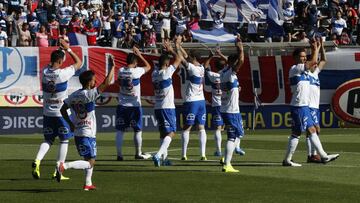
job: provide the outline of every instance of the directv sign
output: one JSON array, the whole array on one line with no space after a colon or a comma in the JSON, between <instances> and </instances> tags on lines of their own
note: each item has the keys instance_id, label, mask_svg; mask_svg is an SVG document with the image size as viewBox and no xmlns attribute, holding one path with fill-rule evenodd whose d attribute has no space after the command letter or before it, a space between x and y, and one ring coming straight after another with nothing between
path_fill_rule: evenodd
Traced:
<instances>
[{"instance_id":1,"label":"directv sign","mask_svg":"<svg viewBox=\"0 0 360 203\"><path fill-rule=\"evenodd\" d=\"M0 108L0 134L4 135L15 134L19 134L42 133L43 121L42 108L35 107L33 108ZM263 106L255 111L253 106L241 106L241 112L243 119L243 125L245 129L252 129L254 125L255 129L285 129L291 127L291 118L288 105L270 105L266 106ZM115 107L96 107L97 127L99 132L115 132L116 117L115 112ZM321 115L320 123L323 128L338 128L341 124L331 110L330 105L320 105ZM144 131L157 131L157 121L154 115L154 109L146 107L143 110L143 125ZM181 106L177 110L177 121L178 131L181 131L184 124ZM208 130L212 129L212 123L211 110L209 106L207 110L206 126Z\"/></svg>"}]
</instances>

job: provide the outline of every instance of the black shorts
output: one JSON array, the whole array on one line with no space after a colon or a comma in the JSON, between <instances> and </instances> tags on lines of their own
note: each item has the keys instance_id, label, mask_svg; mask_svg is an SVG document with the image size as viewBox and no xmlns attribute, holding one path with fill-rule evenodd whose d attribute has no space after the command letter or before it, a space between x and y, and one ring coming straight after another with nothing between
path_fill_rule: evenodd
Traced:
<instances>
[{"instance_id":1,"label":"black shorts","mask_svg":"<svg viewBox=\"0 0 360 203\"><path fill-rule=\"evenodd\" d=\"M286 23L286 21L283 25L284 31L287 35L289 33L292 34L293 33L293 29L294 25L293 23Z\"/></svg>"}]
</instances>

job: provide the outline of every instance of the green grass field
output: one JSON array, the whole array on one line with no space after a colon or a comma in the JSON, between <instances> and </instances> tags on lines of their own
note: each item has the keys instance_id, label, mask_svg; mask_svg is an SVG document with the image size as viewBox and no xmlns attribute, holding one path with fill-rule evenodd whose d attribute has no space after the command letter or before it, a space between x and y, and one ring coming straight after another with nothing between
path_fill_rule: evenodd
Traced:
<instances>
[{"instance_id":1,"label":"green grass field","mask_svg":"<svg viewBox=\"0 0 360 203\"><path fill-rule=\"evenodd\" d=\"M247 131L247 136L242 141L242 147L246 152L245 156L234 156L233 166L241 171L237 174L226 174L221 172L221 167L218 163L218 159L212 155L214 151L214 145L212 132L208 132L208 144L207 152L209 161L203 162L198 161L199 157L198 140L195 133L190 137L189 161L179 161L180 155L180 136L176 137L170 147L169 157L173 159L173 166L154 168L152 161L135 161L133 156L134 152L131 133L126 134L125 149L125 161L120 162L115 161L114 133L106 133L98 134L98 151L97 164L94 169L93 182L98 186L97 191L83 192L84 172L79 170L69 170L64 173L72 179L58 183L51 178L54 168L57 146L53 147L46 157L41 166L41 179L33 180L31 173L31 165L43 136L39 135L0 136L0 202L47 202L51 201L92 202L290 202L360 202L360 136L359 129L324 129L321 136L325 150L329 152L336 152L341 154L339 159L327 165L306 163L306 151L303 137L294 158L298 162L303 163L303 167L297 168L289 168L281 166L287 142L288 130L267 130ZM158 135L154 133L144 133L143 151L152 152L156 151L159 144ZM68 160L76 160L80 158L77 153L72 139L69 147Z\"/></svg>"}]
</instances>

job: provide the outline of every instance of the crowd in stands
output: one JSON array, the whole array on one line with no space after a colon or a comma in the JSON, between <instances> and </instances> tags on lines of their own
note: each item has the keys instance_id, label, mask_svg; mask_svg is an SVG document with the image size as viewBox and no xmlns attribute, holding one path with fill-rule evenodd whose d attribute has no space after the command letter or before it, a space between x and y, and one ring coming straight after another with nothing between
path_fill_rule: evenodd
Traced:
<instances>
[{"instance_id":1,"label":"crowd in stands","mask_svg":"<svg viewBox=\"0 0 360 203\"><path fill-rule=\"evenodd\" d=\"M161 42L167 39L171 39L176 35L182 35L185 42L196 42L192 37L190 31L202 29L224 29L230 33L240 33L244 41L252 42L277 41L289 42L296 41L306 42L315 36L343 45L360 44L359 0L286 0L282 1L284 25L283 23L284 32L276 36L266 36L266 20L256 13L248 17L244 16L244 22L226 24L222 21L226 18L226 8L222 11L214 11L211 4L209 7L212 12L213 23L200 21L197 6L197 0L78 0L0 0L0 46L37 46L41 47L54 46L58 44L59 38L69 42L68 33L81 33L85 35L89 46L95 45L122 48L131 48L135 44L143 48L155 48L157 42Z\"/></svg>"}]
</instances>

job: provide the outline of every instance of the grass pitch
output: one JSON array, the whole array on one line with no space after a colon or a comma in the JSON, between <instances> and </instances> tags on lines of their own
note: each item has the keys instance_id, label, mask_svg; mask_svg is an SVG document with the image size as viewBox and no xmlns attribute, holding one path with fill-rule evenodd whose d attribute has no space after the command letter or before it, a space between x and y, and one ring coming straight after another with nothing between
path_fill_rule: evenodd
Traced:
<instances>
[{"instance_id":1,"label":"grass pitch","mask_svg":"<svg viewBox=\"0 0 360 203\"><path fill-rule=\"evenodd\" d=\"M284 156L289 130L268 130L246 131L247 136L242 140L241 146L246 152L245 156L234 155L233 166L241 171L237 174L226 174L221 172L221 167L218 163L218 158L212 156L214 151L213 132L208 132L207 154L209 161L200 162L197 134L193 133L190 138L188 161L180 161L181 145L178 135L170 146L169 157L173 159L173 166L154 168L152 161L135 161L132 139L132 133L127 133L124 145L125 162L115 162L114 133L104 133L98 134L98 155L92 181L99 187L96 191L82 192L82 187L84 180L84 172L80 170L67 170L64 175L69 176L71 180L58 183L51 178L54 168L58 147L54 145L41 164L41 179L33 180L31 174L31 165L42 139L42 135L0 136L0 202L141 202L360 202L360 134L358 129L324 129L320 137L326 151L341 154L339 159L327 165L306 163L306 150L303 136L294 158L297 162L303 163L303 167L297 168L282 167L281 162ZM157 133L143 133L143 150L149 152L154 152L158 149L159 141ZM68 160L75 160L79 158L72 139L69 146Z\"/></svg>"}]
</instances>

